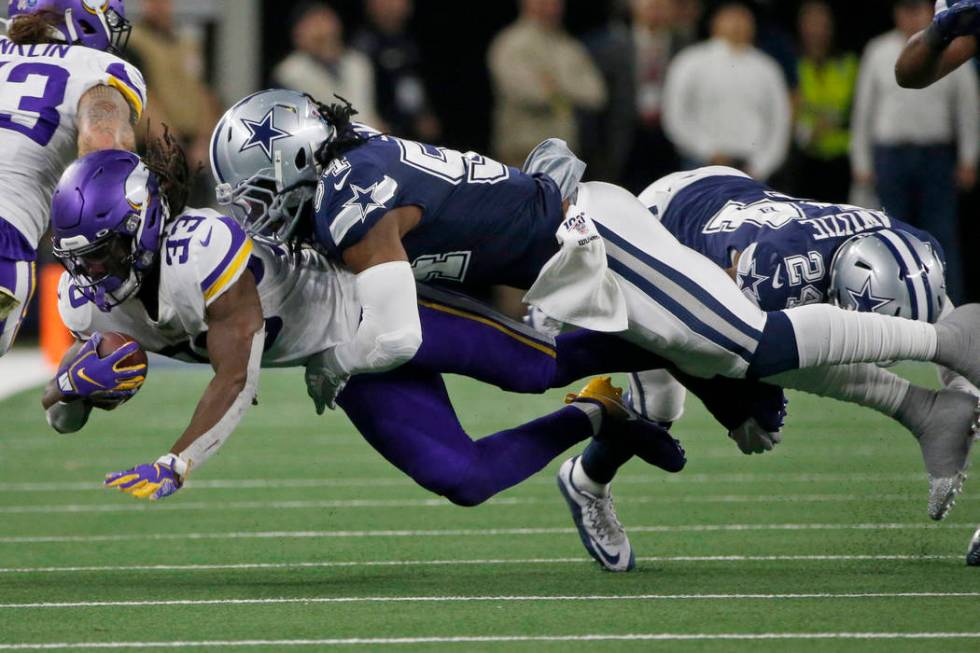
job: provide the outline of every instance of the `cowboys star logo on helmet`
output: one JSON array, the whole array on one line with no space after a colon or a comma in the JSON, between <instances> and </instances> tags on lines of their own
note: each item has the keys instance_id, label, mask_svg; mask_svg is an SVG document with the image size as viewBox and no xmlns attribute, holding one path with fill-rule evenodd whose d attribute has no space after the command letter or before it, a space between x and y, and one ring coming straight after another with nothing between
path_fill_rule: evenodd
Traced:
<instances>
[{"instance_id":1,"label":"cowboys star logo on helmet","mask_svg":"<svg viewBox=\"0 0 980 653\"><path fill-rule=\"evenodd\" d=\"M272 161L272 148L275 141L290 137L291 134L276 127L274 121L275 106L265 114L262 120L258 122L243 118L242 123L249 131L251 135L242 146L240 152L256 147L260 147L268 158Z\"/></svg>"}]
</instances>

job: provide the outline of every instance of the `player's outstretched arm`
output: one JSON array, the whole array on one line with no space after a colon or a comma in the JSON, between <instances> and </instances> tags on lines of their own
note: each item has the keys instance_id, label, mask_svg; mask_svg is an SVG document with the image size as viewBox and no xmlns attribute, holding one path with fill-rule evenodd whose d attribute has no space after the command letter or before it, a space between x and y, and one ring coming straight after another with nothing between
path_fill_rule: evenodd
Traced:
<instances>
[{"instance_id":1,"label":"player's outstretched arm","mask_svg":"<svg viewBox=\"0 0 980 653\"><path fill-rule=\"evenodd\" d=\"M138 117L121 92L109 86L99 85L86 92L79 101L78 112L78 153L80 157L95 151L110 149L133 151L135 147L135 137L134 126Z\"/></svg>"},{"instance_id":2,"label":"player's outstretched arm","mask_svg":"<svg viewBox=\"0 0 980 653\"><path fill-rule=\"evenodd\" d=\"M422 213L418 207L407 206L391 210L356 243L344 251L343 258L348 268L357 275L355 284L358 301L362 308L362 319L353 340L325 351L311 358L306 367L307 388L319 415L328 407L333 408L335 399L345 385L347 378L355 374L381 372L395 368L411 360L421 346L422 335L413 270L401 239L419 223Z\"/></svg>"},{"instance_id":3,"label":"player's outstretched arm","mask_svg":"<svg viewBox=\"0 0 980 653\"><path fill-rule=\"evenodd\" d=\"M230 436L255 398L264 344L264 321L256 284L251 272L246 271L237 282L207 309L208 333L208 351L215 374L200 400L189 425L168 453L154 463L107 475L105 483L107 487L116 487L138 498L154 500L166 497L180 489L187 474L215 454Z\"/></svg>"},{"instance_id":4,"label":"player's outstretched arm","mask_svg":"<svg viewBox=\"0 0 980 653\"><path fill-rule=\"evenodd\" d=\"M977 53L977 35L980 31L980 0L963 0L952 7L938 13L929 27L914 35L905 46L896 63L896 79L900 86L908 88L924 88L941 79L967 61Z\"/></svg>"}]
</instances>

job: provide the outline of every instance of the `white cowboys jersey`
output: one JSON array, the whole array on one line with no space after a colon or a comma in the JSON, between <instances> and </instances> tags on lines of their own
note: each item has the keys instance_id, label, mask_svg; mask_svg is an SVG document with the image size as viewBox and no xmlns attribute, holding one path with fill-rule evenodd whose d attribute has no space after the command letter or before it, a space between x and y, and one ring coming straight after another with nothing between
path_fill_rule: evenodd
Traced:
<instances>
[{"instance_id":1,"label":"white cowboys jersey","mask_svg":"<svg viewBox=\"0 0 980 653\"><path fill-rule=\"evenodd\" d=\"M354 278L309 248L296 252L250 240L238 223L211 210L189 209L168 226L160 256L159 319L152 320L140 298L133 297L104 313L77 291L67 273L63 274L59 289L59 306L63 322L81 339L87 339L94 332L120 331L132 337L149 351L190 362L207 362L207 308L222 295L249 269L256 280L266 324L266 341L262 364L266 367L302 365L314 353L352 339L360 317L360 308L354 300Z\"/></svg>"},{"instance_id":2,"label":"white cowboys jersey","mask_svg":"<svg viewBox=\"0 0 980 653\"><path fill-rule=\"evenodd\" d=\"M77 107L82 96L93 87L103 85L114 87L126 98L136 115L141 115L146 103L146 84L138 70L114 55L86 47L57 44L19 46L0 36L0 153L0 217L15 226L35 249L47 227L52 193L63 171L77 156Z\"/></svg>"}]
</instances>

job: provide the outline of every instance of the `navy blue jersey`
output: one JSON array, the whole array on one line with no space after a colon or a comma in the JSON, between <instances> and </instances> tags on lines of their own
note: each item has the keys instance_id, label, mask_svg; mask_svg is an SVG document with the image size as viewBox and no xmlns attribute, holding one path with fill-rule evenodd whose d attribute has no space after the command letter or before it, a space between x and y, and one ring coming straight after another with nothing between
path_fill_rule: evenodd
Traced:
<instances>
[{"instance_id":1,"label":"navy blue jersey","mask_svg":"<svg viewBox=\"0 0 980 653\"><path fill-rule=\"evenodd\" d=\"M931 244L942 259L942 248L932 236L884 213L848 205L827 204L794 198L774 191L756 180L736 175L712 175L698 180L673 194L661 217L663 223L682 243L703 254L722 267L732 268L734 254L746 253L749 259L739 261L737 281L744 292L757 302L763 310L772 311L826 301L832 259L838 248L855 234L890 228L904 230Z\"/></svg>"},{"instance_id":2,"label":"navy blue jersey","mask_svg":"<svg viewBox=\"0 0 980 653\"><path fill-rule=\"evenodd\" d=\"M357 243L391 209L412 205L422 208L421 222L402 239L418 281L459 283L469 286L503 284L528 289L544 264L558 249L555 233L562 218L562 200L555 182L544 176L531 176L474 153L463 153L366 131L373 135L367 142L334 161L321 178L315 201L315 238L331 257L339 258L344 250Z\"/></svg>"}]
</instances>

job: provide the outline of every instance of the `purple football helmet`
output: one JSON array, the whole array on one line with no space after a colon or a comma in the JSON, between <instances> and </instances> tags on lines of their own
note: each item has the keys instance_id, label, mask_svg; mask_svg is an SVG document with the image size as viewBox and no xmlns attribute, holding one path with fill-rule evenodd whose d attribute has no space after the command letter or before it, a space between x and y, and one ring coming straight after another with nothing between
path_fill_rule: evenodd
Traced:
<instances>
[{"instance_id":1,"label":"purple football helmet","mask_svg":"<svg viewBox=\"0 0 980 653\"><path fill-rule=\"evenodd\" d=\"M90 154L73 163L64 173L53 195L51 215L53 251L68 271L78 291L105 313L138 291L146 274L156 263L162 240L163 229L169 217L169 207L160 192L158 179L135 154L116 150L105 150Z\"/></svg>"},{"instance_id":2,"label":"purple football helmet","mask_svg":"<svg viewBox=\"0 0 980 653\"><path fill-rule=\"evenodd\" d=\"M103 51L118 53L124 51L129 39L132 25L125 17L124 0L9 0L8 15L12 20L21 15L29 15L48 10L64 18L52 27L65 43L84 46Z\"/></svg>"}]
</instances>

